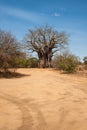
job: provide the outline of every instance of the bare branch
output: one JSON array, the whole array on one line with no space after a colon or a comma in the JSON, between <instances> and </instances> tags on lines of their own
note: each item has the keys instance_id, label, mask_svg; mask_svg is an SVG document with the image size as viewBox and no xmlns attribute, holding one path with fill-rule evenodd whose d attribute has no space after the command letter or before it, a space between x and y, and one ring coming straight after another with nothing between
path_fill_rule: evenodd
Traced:
<instances>
[{"instance_id":1,"label":"bare branch","mask_svg":"<svg viewBox=\"0 0 87 130\"><path fill-rule=\"evenodd\" d=\"M39 59L42 57L42 58L46 60L43 62L48 62L49 58L48 59L49 55L51 57L53 56L52 53L54 54L56 51L59 51L60 46L63 47L65 46L67 42L67 38L65 33L59 33L53 29L54 28L48 26L47 24L46 26L42 28L38 28L34 30L29 30L29 34L28 32L26 39L25 40L26 46L28 49L29 50L37 52Z\"/></svg>"}]
</instances>

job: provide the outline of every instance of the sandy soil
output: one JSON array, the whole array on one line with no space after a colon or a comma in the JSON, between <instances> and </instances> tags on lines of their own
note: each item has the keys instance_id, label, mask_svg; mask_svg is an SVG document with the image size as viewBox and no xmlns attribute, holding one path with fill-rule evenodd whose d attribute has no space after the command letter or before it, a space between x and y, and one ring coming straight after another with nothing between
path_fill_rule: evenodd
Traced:
<instances>
[{"instance_id":1,"label":"sandy soil","mask_svg":"<svg viewBox=\"0 0 87 130\"><path fill-rule=\"evenodd\" d=\"M5 79L0 79L0 130L87 130L87 78L73 75L60 74L59 72L50 69L20 69L17 71L26 75L24 76L19 78Z\"/></svg>"}]
</instances>

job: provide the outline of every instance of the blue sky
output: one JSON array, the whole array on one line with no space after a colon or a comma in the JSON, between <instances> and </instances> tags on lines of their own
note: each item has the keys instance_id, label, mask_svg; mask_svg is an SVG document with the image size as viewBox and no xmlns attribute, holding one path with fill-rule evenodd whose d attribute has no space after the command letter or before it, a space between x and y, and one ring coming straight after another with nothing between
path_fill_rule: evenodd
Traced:
<instances>
[{"instance_id":1,"label":"blue sky","mask_svg":"<svg viewBox=\"0 0 87 130\"><path fill-rule=\"evenodd\" d=\"M42 26L45 24L47 24L54 27L57 31L65 31L68 35L69 33L69 45L71 52L75 54L76 55L81 57L81 59L85 56L87 56L87 0L0 0L0 29L1 29L12 32L17 38L18 40L22 40L26 33L27 33L28 29L33 28L38 26Z\"/></svg>"}]
</instances>

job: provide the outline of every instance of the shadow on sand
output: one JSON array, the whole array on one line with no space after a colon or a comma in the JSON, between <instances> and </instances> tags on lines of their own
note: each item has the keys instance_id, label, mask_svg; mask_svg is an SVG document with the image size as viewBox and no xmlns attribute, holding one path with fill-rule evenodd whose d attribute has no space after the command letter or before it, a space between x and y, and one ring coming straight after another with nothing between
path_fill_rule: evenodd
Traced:
<instances>
[{"instance_id":1,"label":"shadow on sand","mask_svg":"<svg viewBox=\"0 0 87 130\"><path fill-rule=\"evenodd\" d=\"M21 78L25 76L30 76L32 75L26 74L24 74L16 72L11 71L3 72L0 71L0 78L5 78L9 79L14 78Z\"/></svg>"}]
</instances>

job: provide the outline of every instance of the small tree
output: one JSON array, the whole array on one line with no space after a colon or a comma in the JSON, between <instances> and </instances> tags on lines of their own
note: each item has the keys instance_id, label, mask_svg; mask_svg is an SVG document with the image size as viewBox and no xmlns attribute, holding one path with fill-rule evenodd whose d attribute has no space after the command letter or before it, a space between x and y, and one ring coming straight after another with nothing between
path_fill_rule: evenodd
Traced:
<instances>
[{"instance_id":1,"label":"small tree","mask_svg":"<svg viewBox=\"0 0 87 130\"><path fill-rule=\"evenodd\" d=\"M15 67L14 64L14 62L16 58L21 56L22 53L20 51L19 44L16 39L15 39L11 33L0 30L0 67L3 71L4 69L5 74L7 72L10 67Z\"/></svg>"},{"instance_id":2,"label":"small tree","mask_svg":"<svg viewBox=\"0 0 87 130\"><path fill-rule=\"evenodd\" d=\"M29 32L26 36L25 41L27 49L33 52L36 52L38 56L39 60L39 67L43 68L50 67L51 67L51 64L52 58L55 52L59 50L61 46L62 47L64 47L65 46L67 42L67 38L65 33L62 32L60 33L54 30L53 28L46 25L46 26L42 28L38 28L34 30L29 30Z\"/></svg>"},{"instance_id":3,"label":"small tree","mask_svg":"<svg viewBox=\"0 0 87 130\"><path fill-rule=\"evenodd\" d=\"M87 66L87 57L86 55L83 59L85 65L86 64Z\"/></svg>"},{"instance_id":4,"label":"small tree","mask_svg":"<svg viewBox=\"0 0 87 130\"><path fill-rule=\"evenodd\" d=\"M68 73L72 73L76 71L76 68L79 62L78 56L77 58L75 55L74 55L66 53L67 54L60 55L62 56L57 56L54 63L55 63L55 67Z\"/></svg>"}]
</instances>

